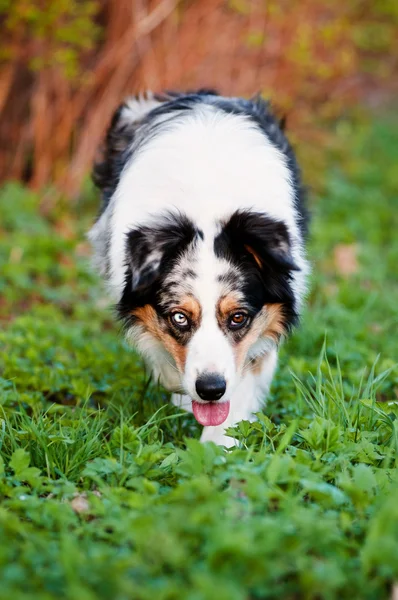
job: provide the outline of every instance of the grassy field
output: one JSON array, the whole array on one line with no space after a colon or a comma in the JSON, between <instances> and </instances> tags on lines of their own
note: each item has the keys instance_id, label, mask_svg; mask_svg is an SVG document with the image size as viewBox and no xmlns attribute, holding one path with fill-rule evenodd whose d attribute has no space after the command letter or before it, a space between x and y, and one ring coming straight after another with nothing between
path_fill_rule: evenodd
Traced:
<instances>
[{"instance_id":1,"label":"grassy field","mask_svg":"<svg viewBox=\"0 0 398 600\"><path fill-rule=\"evenodd\" d=\"M167 394L149 381L140 361L124 343L98 282L88 268L88 249L83 235L97 208L91 191L72 209L43 202L46 216L38 216L38 197L16 185L5 186L0 195L0 600L154 600L366 599L389 599L398 576L398 381L395 367L398 326L398 122L387 120L359 125L340 123L336 131L335 151L328 153L324 185L312 198L313 221L310 254L314 271L311 294L302 326L282 349L280 365L267 408L255 424L243 422L231 433L240 439L240 446L228 452L211 444L199 445L199 428L191 415L181 413L167 403Z\"/></svg>"}]
</instances>

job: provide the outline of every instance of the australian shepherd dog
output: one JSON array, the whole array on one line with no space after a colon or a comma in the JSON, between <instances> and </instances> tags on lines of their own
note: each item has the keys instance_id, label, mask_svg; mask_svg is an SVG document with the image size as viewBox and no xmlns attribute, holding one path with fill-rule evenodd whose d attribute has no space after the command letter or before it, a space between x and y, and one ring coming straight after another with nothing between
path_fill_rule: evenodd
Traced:
<instances>
[{"instance_id":1,"label":"australian shepherd dog","mask_svg":"<svg viewBox=\"0 0 398 600\"><path fill-rule=\"evenodd\" d=\"M197 93L153 95L130 99L116 111L107 134L102 160L94 167L94 180L102 194L102 210L89 234L94 250L95 264L107 283L128 339L144 358L156 379L173 394L171 399L176 405L192 412L203 428L201 440L229 446L234 442L224 430L243 419L252 420L263 405L277 364L278 345L298 321L305 292L308 269L304 247L307 219L300 173L294 153L282 130L281 123L273 116L267 103L260 98L249 100L223 97L210 90L201 90Z\"/></svg>"}]
</instances>

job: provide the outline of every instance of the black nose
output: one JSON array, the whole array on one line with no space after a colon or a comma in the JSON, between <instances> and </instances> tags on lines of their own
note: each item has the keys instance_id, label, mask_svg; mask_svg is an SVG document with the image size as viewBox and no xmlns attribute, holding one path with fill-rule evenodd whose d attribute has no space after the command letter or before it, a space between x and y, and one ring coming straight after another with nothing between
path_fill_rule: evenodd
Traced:
<instances>
[{"instance_id":1,"label":"black nose","mask_svg":"<svg viewBox=\"0 0 398 600\"><path fill-rule=\"evenodd\" d=\"M211 401L219 400L224 394L226 390L226 382L223 376L216 373L207 373L201 375L196 381L196 390L201 399Z\"/></svg>"}]
</instances>

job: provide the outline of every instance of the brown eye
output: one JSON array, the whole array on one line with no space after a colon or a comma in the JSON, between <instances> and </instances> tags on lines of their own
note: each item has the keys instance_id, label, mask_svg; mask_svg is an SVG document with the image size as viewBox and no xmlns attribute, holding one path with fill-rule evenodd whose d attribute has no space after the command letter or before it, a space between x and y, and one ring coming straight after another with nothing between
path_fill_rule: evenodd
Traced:
<instances>
[{"instance_id":1,"label":"brown eye","mask_svg":"<svg viewBox=\"0 0 398 600\"><path fill-rule=\"evenodd\" d=\"M230 329L235 329L233 330L239 329L246 325L249 319L248 315L246 313L242 312L237 312L230 316L228 325Z\"/></svg>"},{"instance_id":2,"label":"brown eye","mask_svg":"<svg viewBox=\"0 0 398 600\"><path fill-rule=\"evenodd\" d=\"M190 327L190 323L188 318L184 313L180 312L175 312L170 315L170 319L173 325L180 329L187 329Z\"/></svg>"}]
</instances>

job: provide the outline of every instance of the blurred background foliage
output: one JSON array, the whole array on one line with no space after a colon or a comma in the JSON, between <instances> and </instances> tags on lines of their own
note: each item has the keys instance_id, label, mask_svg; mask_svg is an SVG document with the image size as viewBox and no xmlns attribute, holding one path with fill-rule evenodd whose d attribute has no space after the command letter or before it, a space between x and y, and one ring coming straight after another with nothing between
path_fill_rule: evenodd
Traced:
<instances>
[{"instance_id":1,"label":"blurred background foliage","mask_svg":"<svg viewBox=\"0 0 398 600\"><path fill-rule=\"evenodd\" d=\"M398 88L398 3L394 0L137 0L0 0L0 180L19 179L36 189L52 185L68 197L76 197L90 168L113 111L126 95L144 90L183 89L214 87L223 93L249 96L259 92L271 99L278 113L285 114L293 140L305 139L307 151L330 141L325 125L347 115L355 105L358 118L360 106L374 108L387 102ZM321 153L314 149L313 161L320 160Z\"/></svg>"}]
</instances>

